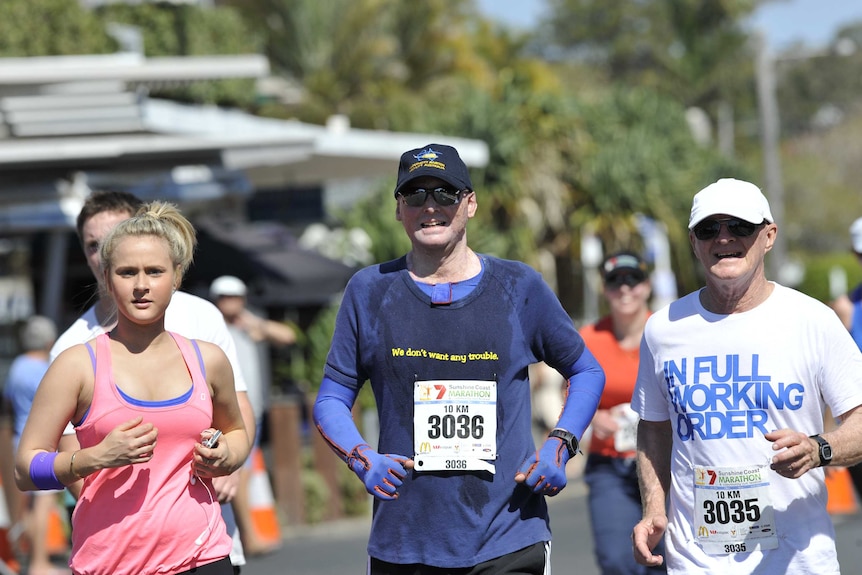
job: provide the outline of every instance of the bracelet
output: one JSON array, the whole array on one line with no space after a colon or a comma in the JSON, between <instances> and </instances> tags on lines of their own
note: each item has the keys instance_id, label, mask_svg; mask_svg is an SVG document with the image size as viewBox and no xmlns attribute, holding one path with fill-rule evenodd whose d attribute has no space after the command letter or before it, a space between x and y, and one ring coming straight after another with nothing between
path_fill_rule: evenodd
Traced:
<instances>
[{"instance_id":1,"label":"bracelet","mask_svg":"<svg viewBox=\"0 0 862 575\"><path fill-rule=\"evenodd\" d=\"M39 452L31 461L29 472L31 480L38 490L63 490L66 486L56 476L54 469L54 462L59 453L56 452Z\"/></svg>"},{"instance_id":2,"label":"bracelet","mask_svg":"<svg viewBox=\"0 0 862 575\"><path fill-rule=\"evenodd\" d=\"M81 450L76 450L71 456L69 467L70 474L75 478L78 479L82 479L83 477L75 472L73 467L74 465L74 461L76 456L79 452Z\"/></svg>"}]
</instances>

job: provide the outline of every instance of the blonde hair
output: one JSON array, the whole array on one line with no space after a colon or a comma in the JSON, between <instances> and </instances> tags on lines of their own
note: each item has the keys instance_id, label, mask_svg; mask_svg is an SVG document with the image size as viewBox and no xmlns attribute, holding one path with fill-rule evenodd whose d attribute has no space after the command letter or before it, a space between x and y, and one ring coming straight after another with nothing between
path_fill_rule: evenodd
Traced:
<instances>
[{"instance_id":1,"label":"blonde hair","mask_svg":"<svg viewBox=\"0 0 862 575\"><path fill-rule=\"evenodd\" d=\"M165 240L169 247L169 256L181 279L192 263L194 250L196 245L196 232L192 224L182 215L174 204L160 201L154 201L142 205L133 217L120 223L109 232L100 246L100 262L103 271L109 269L116 246L124 238L134 236L154 236Z\"/></svg>"}]
</instances>

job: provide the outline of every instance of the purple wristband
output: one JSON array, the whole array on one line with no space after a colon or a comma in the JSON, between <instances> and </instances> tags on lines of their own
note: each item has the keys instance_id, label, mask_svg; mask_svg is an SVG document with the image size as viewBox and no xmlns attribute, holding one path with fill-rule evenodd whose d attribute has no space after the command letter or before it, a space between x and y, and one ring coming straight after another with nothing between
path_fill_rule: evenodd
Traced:
<instances>
[{"instance_id":1,"label":"purple wristband","mask_svg":"<svg viewBox=\"0 0 862 575\"><path fill-rule=\"evenodd\" d=\"M31 480L38 489L43 490L62 490L66 487L56 476L54 469L54 462L59 453L56 452L41 452L32 459L29 471Z\"/></svg>"}]
</instances>

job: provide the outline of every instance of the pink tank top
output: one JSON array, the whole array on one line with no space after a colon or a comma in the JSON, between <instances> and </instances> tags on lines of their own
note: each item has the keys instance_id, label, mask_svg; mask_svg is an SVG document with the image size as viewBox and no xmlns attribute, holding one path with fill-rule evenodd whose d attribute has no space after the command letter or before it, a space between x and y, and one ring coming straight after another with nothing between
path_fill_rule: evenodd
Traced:
<instances>
[{"instance_id":1,"label":"pink tank top","mask_svg":"<svg viewBox=\"0 0 862 575\"><path fill-rule=\"evenodd\" d=\"M72 518L72 552L70 566L77 575L169 574L185 571L229 556L232 544L225 527L210 479L191 481L193 447L202 430L212 426L212 400L203 370L203 363L196 344L177 334L171 333L182 354L192 379L191 389L181 397L162 402L145 402L129 397L118 388L113 379L108 334L96 337L95 380L92 402L82 424L75 429L82 448L96 445L117 425L138 416L155 425L159 432L153 459L146 463L102 470L87 476Z\"/></svg>"}]
</instances>

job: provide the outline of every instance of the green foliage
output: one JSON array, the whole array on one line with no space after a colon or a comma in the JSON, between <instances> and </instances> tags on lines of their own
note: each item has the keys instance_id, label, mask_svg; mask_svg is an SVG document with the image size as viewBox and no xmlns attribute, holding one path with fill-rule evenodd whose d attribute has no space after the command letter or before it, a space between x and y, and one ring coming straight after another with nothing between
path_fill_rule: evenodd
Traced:
<instances>
[{"instance_id":1,"label":"green foliage","mask_svg":"<svg viewBox=\"0 0 862 575\"><path fill-rule=\"evenodd\" d=\"M314 321L303 333L303 341L299 343L303 349L303 354L296 354L291 363L291 375L292 379L302 384L305 388L317 390L323 375L323 371L333 332L339 304L334 304L325 308L318 313Z\"/></svg>"},{"instance_id":2,"label":"green foliage","mask_svg":"<svg viewBox=\"0 0 862 575\"><path fill-rule=\"evenodd\" d=\"M306 523L311 525L321 523L326 519L326 515L332 495L328 482L314 467L313 452L306 449L303 458L303 465L300 478L303 489L303 507ZM342 464L336 467L337 479L337 487L342 503L342 512L349 517L354 517L367 515L370 509L369 498L363 484L346 465Z\"/></svg>"},{"instance_id":3,"label":"green foliage","mask_svg":"<svg viewBox=\"0 0 862 575\"><path fill-rule=\"evenodd\" d=\"M685 227L693 193L721 176L747 177L744 168L718 154L714 149L695 144L681 104L652 90L620 85L587 102L557 91L554 86L536 91L534 77L514 69L502 74L494 94L467 86L457 93L460 106L449 108L437 116L439 128L486 141L492 153L489 165L480 173L479 212L469 238L500 256L520 259L536 266L539 250L547 250L556 256L561 271L569 260L577 260L580 247L578 230L587 225L595 227L607 251L630 247L636 243L635 214L648 215L667 225L683 285L693 288L697 283Z\"/></svg>"},{"instance_id":4,"label":"green foliage","mask_svg":"<svg viewBox=\"0 0 862 575\"><path fill-rule=\"evenodd\" d=\"M862 283L862 269L856 256L850 253L845 252L838 254L830 254L814 256L807 256L803 261L805 268L805 275L801 284L797 289L825 303L829 302L832 298L830 293L829 278L832 268L844 269L847 279L848 290Z\"/></svg>"},{"instance_id":5,"label":"green foliage","mask_svg":"<svg viewBox=\"0 0 862 575\"><path fill-rule=\"evenodd\" d=\"M756 2L752 0L729 2L722 0L622 0L610 3L599 0L549 0L549 16L545 25L547 32L544 40L564 49L570 55L608 68L612 80L649 87L677 97L688 105L703 105L721 95L731 95L735 87L744 85L746 75L740 74L740 64L750 65L746 36L742 28L742 19L754 9Z\"/></svg>"},{"instance_id":6,"label":"green foliage","mask_svg":"<svg viewBox=\"0 0 862 575\"><path fill-rule=\"evenodd\" d=\"M322 475L313 469L311 463L307 463L302 470L300 478L302 483L305 520L307 524L316 524L322 522L325 517L327 502L330 498L331 494L327 483Z\"/></svg>"},{"instance_id":7,"label":"green foliage","mask_svg":"<svg viewBox=\"0 0 862 575\"><path fill-rule=\"evenodd\" d=\"M695 106L703 110L717 123L720 106L731 105L735 119L757 123L757 113L753 75L754 56L750 39L743 26L744 19L756 6L758 0L621 0L614 2L599 0L549 0L548 18L534 40L541 51L603 71L611 82L652 89L688 107Z\"/></svg>"},{"instance_id":8,"label":"green foliage","mask_svg":"<svg viewBox=\"0 0 862 575\"><path fill-rule=\"evenodd\" d=\"M259 53L260 41L246 26L239 13L230 8L203 8L191 5L155 4L145 3L135 5L111 4L99 9L97 13L104 23L121 23L139 28L143 34L145 54L149 57L222 55ZM228 79L219 81L191 83L180 87L167 87L152 93L173 99L203 103L216 103L226 105L249 106L255 102L254 79Z\"/></svg>"},{"instance_id":9,"label":"green foliage","mask_svg":"<svg viewBox=\"0 0 862 575\"><path fill-rule=\"evenodd\" d=\"M138 27L143 34L145 55L153 57L162 56L235 54L257 53L260 48L260 43L254 34L246 27L242 18L236 11L230 8L206 9L191 5L155 4L145 3L140 5L110 4L99 9L97 13L103 22L116 22Z\"/></svg>"},{"instance_id":10,"label":"green foliage","mask_svg":"<svg viewBox=\"0 0 862 575\"><path fill-rule=\"evenodd\" d=\"M340 302L335 302L320 311L310 325L302 334L297 347L302 349L293 354L288 367L290 379L298 383L301 388L315 395L323 376L326 359L330 346ZM375 404L374 399L369 386L364 386L359 395L357 403L361 409L372 408Z\"/></svg>"},{"instance_id":11,"label":"green foliage","mask_svg":"<svg viewBox=\"0 0 862 575\"><path fill-rule=\"evenodd\" d=\"M75 2L67 0L1 0L0 8L0 57L19 57L75 55L109 53L116 50L116 44L107 34L98 18Z\"/></svg>"},{"instance_id":12,"label":"green foliage","mask_svg":"<svg viewBox=\"0 0 862 575\"><path fill-rule=\"evenodd\" d=\"M688 243L686 226L692 196L699 189L721 177L749 178L742 167L720 155L713 149L696 144L687 125L683 108L678 103L649 90L619 86L601 100L580 109L586 143L578 149L582 170L577 174L575 184L583 192L577 203L583 207L570 217L571 227L592 223L608 252L632 246L633 214L644 214L664 223L668 230L676 267L683 285L690 290L698 284Z\"/></svg>"},{"instance_id":13,"label":"green foliage","mask_svg":"<svg viewBox=\"0 0 862 575\"><path fill-rule=\"evenodd\" d=\"M264 33L267 54L275 71L301 84L306 95L302 102L279 111L268 105L267 113L279 117L292 117L321 124L332 113L348 114L354 127L403 130L406 123L421 124L424 118L452 100L437 102L427 96L428 87L460 77L469 77L475 83L490 82L495 73L473 49L472 34L477 21L467 0L423 0L419 18L416 5L395 0L332 0L326 3L315 0L234 0L230 3L241 11L251 27Z\"/></svg>"},{"instance_id":14,"label":"green foliage","mask_svg":"<svg viewBox=\"0 0 862 575\"><path fill-rule=\"evenodd\" d=\"M367 515L371 508L370 503L370 496L365 489L364 484L360 481L352 470L345 465L340 465L338 468L338 484L343 502L343 508L345 515L351 517Z\"/></svg>"},{"instance_id":15,"label":"green foliage","mask_svg":"<svg viewBox=\"0 0 862 575\"><path fill-rule=\"evenodd\" d=\"M384 262L403 256L410 248L410 243L400 222L395 219L396 202L393 193L394 187L394 180L391 186L381 187L378 191L363 198L354 204L350 210L335 215L341 225L347 228L361 228L368 234L372 241L372 259L376 262Z\"/></svg>"},{"instance_id":16,"label":"green foliage","mask_svg":"<svg viewBox=\"0 0 862 575\"><path fill-rule=\"evenodd\" d=\"M785 222L779 222L779 233L786 234L788 251L800 257L806 253L815 254L846 253L849 248L849 227L854 220L862 215L860 200L859 183L862 179L862 164L859 160L858 143L862 137L862 115L849 116L842 124L826 132L797 137L782 146L782 169L784 178Z\"/></svg>"},{"instance_id":17,"label":"green foliage","mask_svg":"<svg viewBox=\"0 0 862 575\"><path fill-rule=\"evenodd\" d=\"M260 41L245 25L239 14L230 8L202 8L195 6L164 3L111 4L93 11L84 10L78 2L66 0L2 0L0 24L0 57L49 56L115 53L119 46L107 32L109 23L119 23L137 27L142 32L146 56L191 56L259 53ZM230 105L249 106L255 103L254 81L245 78L209 82L196 82L154 90L152 93L179 100Z\"/></svg>"},{"instance_id":18,"label":"green foliage","mask_svg":"<svg viewBox=\"0 0 862 575\"><path fill-rule=\"evenodd\" d=\"M387 11L381 9L384 2L373 0L348 1L286 0L273 2L268 0L250 0L233 3L254 29L264 33L265 51L276 73L295 79L310 96L293 113L303 120L321 123L332 113L352 113L352 100L362 98L362 93L374 94L376 85L392 77L394 69L388 65L394 53L394 46L388 36L383 33ZM362 125L355 120L353 125Z\"/></svg>"},{"instance_id":19,"label":"green foliage","mask_svg":"<svg viewBox=\"0 0 862 575\"><path fill-rule=\"evenodd\" d=\"M825 52L812 54L810 49L802 47L798 58L792 49L785 58L780 57L775 64L778 104L781 115L781 127L785 136L796 135L810 131L819 114L830 109L846 114L854 108L862 91L862 24L842 30L841 36L856 48L851 54L842 54L832 50Z\"/></svg>"}]
</instances>

